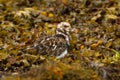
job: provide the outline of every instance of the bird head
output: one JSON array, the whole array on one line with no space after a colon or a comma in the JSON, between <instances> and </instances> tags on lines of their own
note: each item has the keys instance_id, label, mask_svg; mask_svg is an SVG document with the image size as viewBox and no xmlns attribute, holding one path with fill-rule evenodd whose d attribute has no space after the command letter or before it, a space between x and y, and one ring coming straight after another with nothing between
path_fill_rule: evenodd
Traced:
<instances>
[{"instance_id":1,"label":"bird head","mask_svg":"<svg viewBox=\"0 0 120 80\"><path fill-rule=\"evenodd\" d=\"M71 25L67 22L62 22L57 25L56 33L58 34L62 32L66 34L70 34L69 33L72 29Z\"/></svg>"}]
</instances>

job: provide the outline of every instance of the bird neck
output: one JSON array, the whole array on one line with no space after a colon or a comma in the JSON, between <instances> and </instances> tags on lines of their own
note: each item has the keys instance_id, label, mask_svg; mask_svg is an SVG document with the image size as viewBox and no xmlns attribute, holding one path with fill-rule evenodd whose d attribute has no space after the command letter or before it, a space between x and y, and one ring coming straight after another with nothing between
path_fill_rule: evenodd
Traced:
<instances>
[{"instance_id":1,"label":"bird neck","mask_svg":"<svg viewBox=\"0 0 120 80\"><path fill-rule=\"evenodd\" d=\"M56 30L56 35L62 35L68 43L69 46L71 44L69 43L70 41L70 37L69 32L67 32L60 30Z\"/></svg>"}]
</instances>

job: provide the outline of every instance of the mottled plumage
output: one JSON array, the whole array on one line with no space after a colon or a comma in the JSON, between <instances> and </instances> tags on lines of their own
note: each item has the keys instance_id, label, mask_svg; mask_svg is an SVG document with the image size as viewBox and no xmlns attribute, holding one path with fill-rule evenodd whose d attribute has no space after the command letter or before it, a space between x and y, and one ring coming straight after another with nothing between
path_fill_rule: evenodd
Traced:
<instances>
[{"instance_id":1,"label":"mottled plumage","mask_svg":"<svg viewBox=\"0 0 120 80\"><path fill-rule=\"evenodd\" d=\"M38 49L37 50L37 54L38 53L42 55L55 56L58 58L61 58L65 56L68 52L68 49L70 45L69 41L70 39L69 31L71 31L71 27L69 23L67 22L62 22L58 24L56 30L56 34L52 36L47 36L40 38L37 42L36 44L35 42L34 48Z\"/></svg>"},{"instance_id":2,"label":"mottled plumage","mask_svg":"<svg viewBox=\"0 0 120 80\"><path fill-rule=\"evenodd\" d=\"M68 49L69 44L68 46L67 42L68 41L66 41L64 36L58 34L58 35L53 36L49 37L45 37L39 41L38 40L39 44L39 45L36 46L38 53L42 54L43 55L56 56L59 58L62 53L63 52L67 49ZM68 53L63 53L66 54ZM61 56L62 57L65 55Z\"/></svg>"}]
</instances>

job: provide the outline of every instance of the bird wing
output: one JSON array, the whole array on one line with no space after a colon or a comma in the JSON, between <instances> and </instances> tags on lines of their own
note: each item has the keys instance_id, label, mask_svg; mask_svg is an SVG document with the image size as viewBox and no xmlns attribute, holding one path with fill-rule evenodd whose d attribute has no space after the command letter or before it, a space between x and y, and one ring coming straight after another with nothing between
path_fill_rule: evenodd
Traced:
<instances>
[{"instance_id":1,"label":"bird wing","mask_svg":"<svg viewBox=\"0 0 120 80\"><path fill-rule=\"evenodd\" d=\"M46 37L42 38L39 42L38 40L38 45L36 46L37 52L44 55L57 56L61 55L61 53L65 51L68 47L66 40L64 39L65 38L59 35L55 35L55 36L50 37Z\"/></svg>"}]
</instances>

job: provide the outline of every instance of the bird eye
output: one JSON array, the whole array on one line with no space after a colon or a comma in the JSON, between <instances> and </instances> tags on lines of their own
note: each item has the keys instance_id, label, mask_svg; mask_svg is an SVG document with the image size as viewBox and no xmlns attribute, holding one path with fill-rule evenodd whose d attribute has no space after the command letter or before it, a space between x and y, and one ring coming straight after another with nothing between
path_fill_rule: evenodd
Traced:
<instances>
[{"instance_id":1,"label":"bird eye","mask_svg":"<svg viewBox=\"0 0 120 80\"><path fill-rule=\"evenodd\" d=\"M64 25L65 29L66 28L70 26Z\"/></svg>"}]
</instances>

